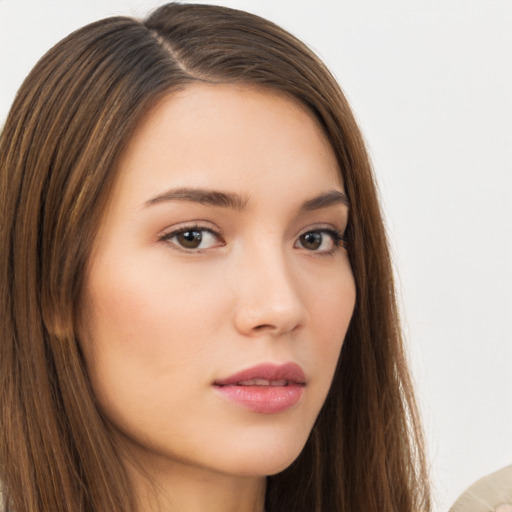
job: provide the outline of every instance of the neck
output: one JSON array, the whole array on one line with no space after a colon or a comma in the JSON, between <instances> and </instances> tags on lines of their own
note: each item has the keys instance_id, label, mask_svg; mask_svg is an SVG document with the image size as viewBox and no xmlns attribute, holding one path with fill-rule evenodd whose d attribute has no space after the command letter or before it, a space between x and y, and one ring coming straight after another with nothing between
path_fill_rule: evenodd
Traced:
<instances>
[{"instance_id":1,"label":"neck","mask_svg":"<svg viewBox=\"0 0 512 512\"><path fill-rule=\"evenodd\" d=\"M266 479L262 477L245 477L228 475L180 463L173 462L164 472L160 469L156 472L154 466L149 470L130 464L127 469L130 479L133 483L138 505L137 512L263 512L266 486Z\"/></svg>"}]
</instances>

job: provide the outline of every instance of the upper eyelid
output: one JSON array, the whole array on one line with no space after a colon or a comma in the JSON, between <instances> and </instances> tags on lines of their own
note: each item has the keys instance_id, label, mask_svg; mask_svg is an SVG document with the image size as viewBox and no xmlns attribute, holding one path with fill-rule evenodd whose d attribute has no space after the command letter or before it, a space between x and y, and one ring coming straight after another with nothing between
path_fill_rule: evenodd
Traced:
<instances>
[{"instance_id":1,"label":"upper eyelid","mask_svg":"<svg viewBox=\"0 0 512 512\"><path fill-rule=\"evenodd\" d=\"M309 226L300 230L297 235L299 237L306 233L311 232L317 231L330 232L334 232L340 235L340 236L344 236L346 230L346 226L342 229L339 227L331 223L318 223Z\"/></svg>"},{"instance_id":2,"label":"upper eyelid","mask_svg":"<svg viewBox=\"0 0 512 512\"><path fill-rule=\"evenodd\" d=\"M202 226L194 225L192 226L186 226L179 228L175 228L167 232L167 235L175 235L183 233L189 231L203 231L218 235L219 233L215 230L211 228Z\"/></svg>"},{"instance_id":3,"label":"upper eyelid","mask_svg":"<svg viewBox=\"0 0 512 512\"><path fill-rule=\"evenodd\" d=\"M221 236L221 230L216 226L209 223L202 223L205 221L192 221L190 222L185 222L165 228L157 234L157 239L167 238L185 231L192 230L206 231L214 234L217 236Z\"/></svg>"}]
</instances>

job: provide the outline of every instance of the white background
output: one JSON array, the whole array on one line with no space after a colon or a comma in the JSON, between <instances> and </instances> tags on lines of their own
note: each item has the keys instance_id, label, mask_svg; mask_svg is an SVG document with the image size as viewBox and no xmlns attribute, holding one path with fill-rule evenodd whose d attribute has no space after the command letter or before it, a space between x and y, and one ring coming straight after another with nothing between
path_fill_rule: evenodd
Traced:
<instances>
[{"instance_id":1,"label":"white background","mask_svg":"<svg viewBox=\"0 0 512 512\"><path fill-rule=\"evenodd\" d=\"M227 0L219 3L248 10L277 22L305 41L326 61L342 85L356 113L368 142L379 182L398 274L408 346L426 430L435 496L435 511L445 511L466 485L486 474L512 462L512 0L309 0ZM37 59L53 44L74 29L96 19L115 14L144 15L150 8L165 2L133 0L0 0L0 126L4 120L17 88Z\"/></svg>"}]
</instances>

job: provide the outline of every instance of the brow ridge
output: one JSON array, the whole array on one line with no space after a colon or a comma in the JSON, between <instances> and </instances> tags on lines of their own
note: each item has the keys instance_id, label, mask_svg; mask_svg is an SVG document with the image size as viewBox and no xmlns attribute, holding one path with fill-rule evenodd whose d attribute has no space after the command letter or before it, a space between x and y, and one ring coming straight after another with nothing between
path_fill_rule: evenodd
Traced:
<instances>
[{"instance_id":1,"label":"brow ridge","mask_svg":"<svg viewBox=\"0 0 512 512\"><path fill-rule=\"evenodd\" d=\"M177 188L165 192L145 202L146 207L163 202L176 200L194 202L204 205L235 209L239 211L244 209L249 200L238 194L230 192L225 192L206 189L188 188Z\"/></svg>"},{"instance_id":2,"label":"brow ridge","mask_svg":"<svg viewBox=\"0 0 512 512\"><path fill-rule=\"evenodd\" d=\"M323 193L307 201L302 205L301 210L303 212L307 212L325 208L336 205L340 204L345 206L350 207L350 202L347 195L343 192L338 190L333 190Z\"/></svg>"},{"instance_id":3,"label":"brow ridge","mask_svg":"<svg viewBox=\"0 0 512 512\"><path fill-rule=\"evenodd\" d=\"M244 209L248 202L248 198L233 192L226 192L206 189L182 187L169 190L145 202L144 206L148 207L160 203L170 201L184 201L193 202L209 206L228 208L240 211ZM341 204L350 207L350 202L347 196L344 192L337 190L330 190L308 200L300 207L300 211L303 213Z\"/></svg>"}]
</instances>

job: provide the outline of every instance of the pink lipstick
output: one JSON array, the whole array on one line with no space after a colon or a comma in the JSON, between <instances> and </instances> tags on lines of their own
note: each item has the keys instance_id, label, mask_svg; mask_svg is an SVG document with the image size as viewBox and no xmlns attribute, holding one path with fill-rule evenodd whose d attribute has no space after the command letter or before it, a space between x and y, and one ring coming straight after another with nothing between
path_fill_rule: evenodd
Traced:
<instances>
[{"instance_id":1,"label":"pink lipstick","mask_svg":"<svg viewBox=\"0 0 512 512\"><path fill-rule=\"evenodd\" d=\"M284 411L297 404L302 396L306 381L304 372L300 366L294 363L287 363L282 365L266 364L259 365L237 373L228 378L214 381L214 387L223 397L236 404L255 412L266 414L276 414Z\"/></svg>"}]
</instances>

